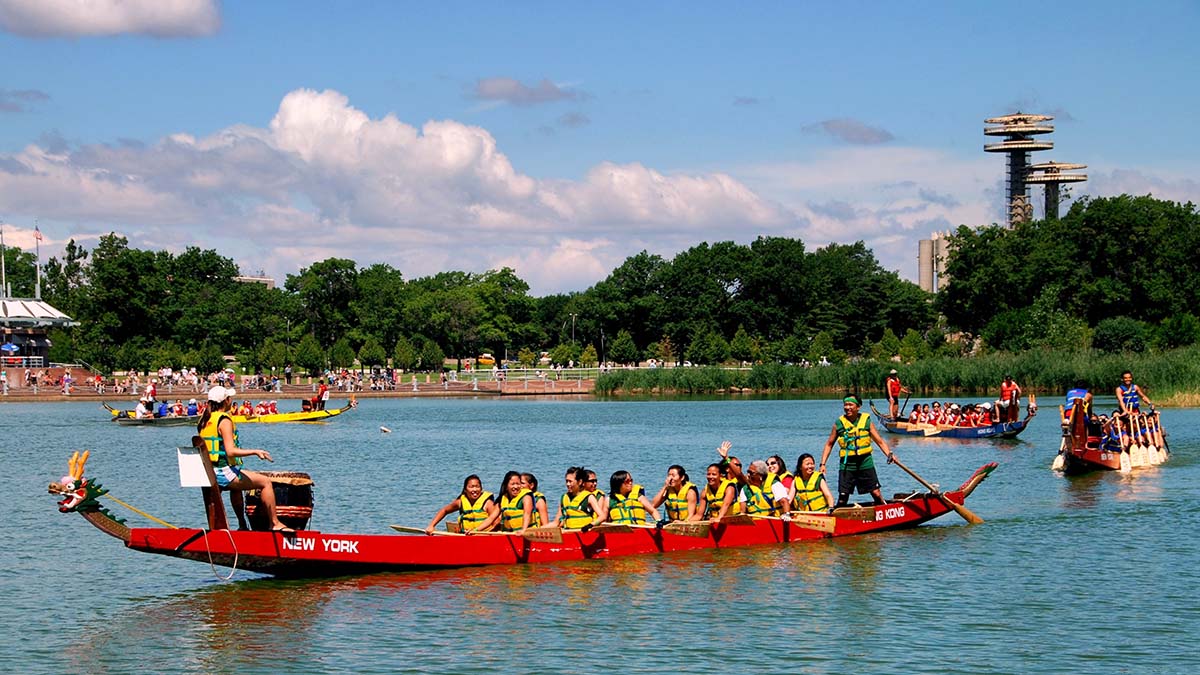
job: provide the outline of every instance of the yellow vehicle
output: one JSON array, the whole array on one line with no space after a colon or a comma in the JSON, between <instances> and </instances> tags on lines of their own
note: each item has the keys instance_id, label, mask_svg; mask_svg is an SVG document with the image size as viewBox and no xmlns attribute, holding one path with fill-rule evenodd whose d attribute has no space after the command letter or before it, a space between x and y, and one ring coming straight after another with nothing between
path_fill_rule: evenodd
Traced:
<instances>
[{"instance_id":1,"label":"yellow vehicle","mask_svg":"<svg viewBox=\"0 0 1200 675\"><path fill-rule=\"evenodd\" d=\"M482 353L476 360L477 364L483 366L488 366L495 365L496 361L494 357L489 353Z\"/></svg>"}]
</instances>

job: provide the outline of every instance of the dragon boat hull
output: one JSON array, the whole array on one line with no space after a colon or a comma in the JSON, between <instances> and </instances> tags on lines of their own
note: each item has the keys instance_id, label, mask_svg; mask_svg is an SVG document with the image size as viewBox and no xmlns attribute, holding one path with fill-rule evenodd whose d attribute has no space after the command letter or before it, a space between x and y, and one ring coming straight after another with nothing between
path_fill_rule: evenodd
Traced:
<instances>
[{"instance_id":1,"label":"dragon boat hull","mask_svg":"<svg viewBox=\"0 0 1200 675\"><path fill-rule=\"evenodd\" d=\"M1123 451L1120 445L1110 438L1103 438L1100 431L1082 412L1082 406L1075 406L1072 411L1069 418L1064 425L1064 435L1059 454L1060 462L1057 458L1053 468L1062 470L1064 475L1078 475L1096 471L1123 471L1122 460L1125 454L1126 471L1146 465L1142 458L1133 457L1133 453L1128 450ZM1151 463L1158 464L1170 455L1164 441L1162 459Z\"/></svg>"},{"instance_id":2,"label":"dragon boat hull","mask_svg":"<svg viewBox=\"0 0 1200 675\"><path fill-rule=\"evenodd\" d=\"M121 426L161 426L165 427L184 426L196 426L200 418L200 415L137 418L134 410L122 410L116 409L104 402L103 407L111 413L112 421Z\"/></svg>"},{"instance_id":3,"label":"dragon boat hull","mask_svg":"<svg viewBox=\"0 0 1200 675\"><path fill-rule=\"evenodd\" d=\"M832 515L814 514L806 521L794 522L776 518L752 519L743 517L744 522L711 524L698 536L655 527L630 527L620 531L561 531L561 542L555 538L527 538L517 534L348 534L299 529L292 535L263 531L235 531L227 529L165 528L128 528L89 500L92 507L76 509L98 528L124 541L129 549L191 560L285 578L310 578L364 573L587 560L692 550L781 544L913 528L952 511L948 501L961 505L973 489L997 466L993 463L981 467L956 491L940 494L912 493L883 505L859 505L837 509Z\"/></svg>"},{"instance_id":4,"label":"dragon boat hull","mask_svg":"<svg viewBox=\"0 0 1200 675\"><path fill-rule=\"evenodd\" d=\"M1036 400L1031 395L1025 419L1009 422L1000 422L984 426L965 427L924 423L913 423L894 419L878 410L871 401L870 406L881 426L891 434L926 438L987 439L1014 439L1026 429L1031 419L1037 412Z\"/></svg>"},{"instance_id":5,"label":"dragon boat hull","mask_svg":"<svg viewBox=\"0 0 1200 675\"><path fill-rule=\"evenodd\" d=\"M326 421L356 407L356 403L352 399L345 407L333 409L289 412L252 416L232 415L233 421L238 424L249 423L280 423L303 422L315 422Z\"/></svg>"}]
</instances>

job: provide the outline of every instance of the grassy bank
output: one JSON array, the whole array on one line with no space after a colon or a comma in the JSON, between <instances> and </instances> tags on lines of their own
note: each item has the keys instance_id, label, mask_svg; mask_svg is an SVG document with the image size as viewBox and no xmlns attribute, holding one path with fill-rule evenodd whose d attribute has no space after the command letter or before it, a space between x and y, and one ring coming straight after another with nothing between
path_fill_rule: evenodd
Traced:
<instances>
[{"instance_id":1,"label":"grassy bank","mask_svg":"<svg viewBox=\"0 0 1200 675\"><path fill-rule=\"evenodd\" d=\"M904 384L917 395L964 394L995 394L1005 374L1011 374L1025 391L1058 395L1083 380L1097 393L1110 393L1116 386L1124 369L1132 370L1137 381L1157 404L1184 405L1200 403L1200 348L1195 346L1157 354L1102 354L1091 352L1066 353L1034 351L1018 354L992 354L974 357L928 359L911 364L865 361L834 366L806 368L767 363L748 369L727 369L715 367L627 370L618 369L597 378L595 392L602 395L660 393L700 394L747 390L758 393L841 393L847 391L879 397L888 372L896 367Z\"/></svg>"}]
</instances>

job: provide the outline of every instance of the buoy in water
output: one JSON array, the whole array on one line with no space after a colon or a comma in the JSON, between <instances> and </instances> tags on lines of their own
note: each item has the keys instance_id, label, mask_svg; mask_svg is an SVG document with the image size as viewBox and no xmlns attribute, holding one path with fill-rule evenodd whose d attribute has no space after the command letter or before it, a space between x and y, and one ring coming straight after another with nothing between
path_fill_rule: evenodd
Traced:
<instances>
[{"instance_id":1,"label":"buoy in water","mask_svg":"<svg viewBox=\"0 0 1200 675\"><path fill-rule=\"evenodd\" d=\"M380 426L380 429L382 433L391 433L391 430L385 426Z\"/></svg>"}]
</instances>

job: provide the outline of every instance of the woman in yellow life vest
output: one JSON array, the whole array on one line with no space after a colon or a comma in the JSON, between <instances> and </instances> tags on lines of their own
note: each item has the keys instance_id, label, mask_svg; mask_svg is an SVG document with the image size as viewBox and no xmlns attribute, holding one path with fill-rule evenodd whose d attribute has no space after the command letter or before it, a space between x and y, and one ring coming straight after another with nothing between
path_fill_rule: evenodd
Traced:
<instances>
[{"instance_id":1,"label":"woman in yellow life vest","mask_svg":"<svg viewBox=\"0 0 1200 675\"><path fill-rule=\"evenodd\" d=\"M463 532L475 530L498 510L493 493L484 491L481 480L477 475L472 474L465 479L459 496L438 511L425 530L427 534L433 534L438 523L450 513L457 511L459 515L459 526Z\"/></svg>"},{"instance_id":2,"label":"woman in yellow life vest","mask_svg":"<svg viewBox=\"0 0 1200 675\"><path fill-rule=\"evenodd\" d=\"M534 500L534 518L532 526L536 527L545 525L549 523L547 499L544 494L538 491L538 480L532 473L521 473L523 487L529 490Z\"/></svg>"},{"instance_id":3,"label":"woman in yellow life vest","mask_svg":"<svg viewBox=\"0 0 1200 675\"><path fill-rule=\"evenodd\" d=\"M680 465L673 465L669 467L663 487L652 501L652 506L656 508L661 505L665 505L667 519L671 521L680 521L699 520L699 489L691 482L684 468Z\"/></svg>"},{"instance_id":4,"label":"woman in yellow life vest","mask_svg":"<svg viewBox=\"0 0 1200 675\"><path fill-rule=\"evenodd\" d=\"M569 529L581 529L604 521L607 515L603 505L585 485L589 471L581 467L570 467L565 474L566 493L561 497L558 513L552 525Z\"/></svg>"},{"instance_id":5,"label":"woman in yellow life vest","mask_svg":"<svg viewBox=\"0 0 1200 675\"><path fill-rule=\"evenodd\" d=\"M646 523L647 514L652 515L654 520L658 520L657 510L645 493L643 486L634 483L632 476L628 471L621 470L613 473L610 479L610 491L606 505L610 522L618 524L637 525L642 525Z\"/></svg>"},{"instance_id":6,"label":"woman in yellow life vest","mask_svg":"<svg viewBox=\"0 0 1200 675\"><path fill-rule=\"evenodd\" d=\"M208 390L209 406L199 421L197 429L204 442L220 488L231 491L231 499L238 514L238 519L244 530L240 491L257 489L262 506L271 525L271 531L291 535L295 531L278 520L275 495L271 481L265 476L259 473L241 469L241 457L254 456L273 463L271 455L265 450L239 447L235 425L230 416L230 412L234 390L217 385Z\"/></svg>"},{"instance_id":7,"label":"woman in yellow life vest","mask_svg":"<svg viewBox=\"0 0 1200 675\"><path fill-rule=\"evenodd\" d=\"M809 453L801 454L797 461L795 478L791 495L791 506L793 511L827 512L833 504L833 499L824 475L816 470L815 458Z\"/></svg>"},{"instance_id":8,"label":"woman in yellow life vest","mask_svg":"<svg viewBox=\"0 0 1200 675\"><path fill-rule=\"evenodd\" d=\"M778 455L772 455L765 460L769 472L766 480L764 484L764 491L770 493L773 484L777 481L781 483L786 490L791 490L794 479L794 475L786 470L786 463L782 457Z\"/></svg>"},{"instance_id":9,"label":"woman in yellow life vest","mask_svg":"<svg viewBox=\"0 0 1200 675\"><path fill-rule=\"evenodd\" d=\"M500 530L510 532L522 532L530 526L534 514L532 493L524 487L520 474L514 471L508 471L502 481L502 494L499 505Z\"/></svg>"},{"instance_id":10,"label":"woman in yellow life vest","mask_svg":"<svg viewBox=\"0 0 1200 675\"><path fill-rule=\"evenodd\" d=\"M740 513L737 497L737 484L735 480L727 478L721 463L709 464L706 473L707 486L701 495L698 512L705 519L717 523L727 515L735 515ZM741 463L735 456L725 460L731 465L736 464L740 470Z\"/></svg>"}]
</instances>

